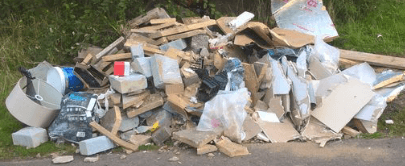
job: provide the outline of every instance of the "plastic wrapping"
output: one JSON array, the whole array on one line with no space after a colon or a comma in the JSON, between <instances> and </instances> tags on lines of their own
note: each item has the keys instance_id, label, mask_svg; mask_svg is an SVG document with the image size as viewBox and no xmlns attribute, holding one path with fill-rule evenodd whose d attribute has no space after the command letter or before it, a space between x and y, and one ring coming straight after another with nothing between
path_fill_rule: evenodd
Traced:
<instances>
[{"instance_id":1,"label":"plastic wrapping","mask_svg":"<svg viewBox=\"0 0 405 166\"><path fill-rule=\"evenodd\" d=\"M273 73L272 83L273 93L276 94L288 94L290 91L290 84L286 77L285 76L282 68L280 64L280 63L277 62L279 61L271 60L272 73Z\"/></svg>"},{"instance_id":2,"label":"plastic wrapping","mask_svg":"<svg viewBox=\"0 0 405 166\"><path fill-rule=\"evenodd\" d=\"M373 84L374 88L377 89L387 85L391 83L398 82L398 81L402 81L404 77L404 73L400 72L395 72L391 70L387 70L377 75L376 78L375 82Z\"/></svg>"},{"instance_id":3,"label":"plastic wrapping","mask_svg":"<svg viewBox=\"0 0 405 166\"><path fill-rule=\"evenodd\" d=\"M376 80L376 74L373 68L367 63L363 63L356 65L349 68L341 72L346 75L348 75L354 77L358 79L362 82L371 85L369 86L373 86L373 84Z\"/></svg>"},{"instance_id":4,"label":"plastic wrapping","mask_svg":"<svg viewBox=\"0 0 405 166\"><path fill-rule=\"evenodd\" d=\"M376 91L377 93L383 96L386 101L386 102L390 102L396 98L400 93L401 91L405 89L405 82L402 82L398 84L390 87L387 87L379 89Z\"/></svg>"},{"instance_id":5,"label":"plastic wrapping","mask_svg":"<svg viewBox=\"0 0 405 166\"><path fill-rule=\"evenodd\" d=\"M338 36L338 32L337 32L333 23L327 11L323 5L322 1L314 0L277 0L271 0L271 9L274 17L279 28L293 30L315 36L321 36L326 39L330 38L334 38Z\"/></svg>"},{"instance_id":6,"label":"plastic wrapping","mask_svg":"<svg viewBox=\"0 0 405 166\"><path fill-rule=\"evenodd\" d=\"M305 73L308 69L307 64L307 57L310 55L311 49L309 46L306 46L301 48L298 54L298 57L296 61L298 73L299 76L304 77L305 77Z\"/></svg>"},{"instance_id":7,"label":"plastic wrapping","mask_svg":"<svg viewBox=\"0 0 405 166\"><path fill-rule=\"evenodd\" d=\"M278 60L282 57L284 56L295 57L295 58L298 57L298 49L293 49L286 47L282 47L280 48L272 49L268 49L268 53L273 59Z\"/></svg>"},{"instance_id":8,"label":"plastic wrapping","mask_svg":"<svg viewBox=\"0 0 405 166\"><path fill-rule=\"evenodd\" d=\"M244 80L243 82L244 74L244 69L240 60L236 58L230 58L225 64L223 70L224 71L228 73L228 78L229 90L233 91L244 87Z\"/></svg>"},{"instance_id":9,"label":"plastic wrapping","mask_svg":"<svg viewBox=\"0 0 405 166\"><path fill-rule=\"evenodd\" d=\"M244 108L248 101L249 97L247 88L242 88L235 91L219 91L217 95L214 98L207 102L205 104L204 110L197 127L197 131L212 131L216 130L220 128L224 129L225 135L231 139L238 142L242 139L243 132L242 127L244 121L247 114Z\"/></svg>"},{"instance_id":10,"label":"plastic wrapping","mask_svg":"<svg viewBox=\"0 0 405 166\"><path fill-rule=\"evenodd\" d=\"M305 119L308 119L310 115L310 97L308 91L308 84L306 80L304 78L297 76L292 65L288 65L287 77L291 80L292 84L292 92L294 100L293 101L291 113L292 120L298 130L300 130L307 124L304 122L309 122Z\"/></svg>"},{"instance_id":11,"label":"plastic wrapping","mask_svg":"<svg viewBox=\"0 0 405 166\"><path fill-rule=\"evenodd\" d=\"M330 73L335 74L338 68L339 59L340 57L340 53L339 49L329 45L322 40L323 39L318 36L317 36L315 41L315 45L313 51L311 52L311 56L315 56L320 60L322 64Z\"/></svg>"},{"instance_id":12,"label":"plastic wrapping","mask_svg":"<svg viewBox=\"0 0 405 166\"><path fill-rule=\"evenodd\" d=\"M69 93L62 98L61 109L59 114L48 129L49 136L52 140L56 140L60 141L67 140L76 143L87 139L92 138L92 129L89 125L90 122L93 121L93 109L95 108L97 100L97 96L93 94L81 92L72 92L74 93Z\"/></svg>"},{"instance_id":13,"label":"plastic wrapping","mask_svg":"<svg viewBox=\"0 0 405 166\"><path fill-rule=\"evenodd\" d=\"M355 115L355 118L363 120L376 122L383 112L386 106L387 106L386 99L381 95L377 93L375 93L374 97L359 111L360 112Z\"/></svg>"},{"instance_id":14,"label":"plastic wrapping","mask_svg":"<svg viewBox=\"0 0 405 166\"><path fill-rule=\"evenodd\" d=\"M156 88L163 89L165 84L183 84L177 60L157 54L156 54L152 57L151 61L151 65L154 84Z\"/></svg>"}]
</instances>

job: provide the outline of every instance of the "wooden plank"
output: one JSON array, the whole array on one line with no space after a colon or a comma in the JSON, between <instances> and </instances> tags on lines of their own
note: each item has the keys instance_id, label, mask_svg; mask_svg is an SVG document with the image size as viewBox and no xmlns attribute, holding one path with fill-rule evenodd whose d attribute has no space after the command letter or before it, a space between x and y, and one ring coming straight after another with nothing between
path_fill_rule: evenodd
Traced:
<instances>
[{"instance_id":1,"label":"wooden plank","mask_svg":"<svg viewBox=\"0 0 405 166\"><path fill-rule=\"evenodd\" d=\"M122 54L117 54L109 55L102 57L102 60L106 62L114 61L123 60L131 59L132 58L132 54L130 53L120 53Z\"/></svg>"},{"instance_id":2,"label":"wooden plank","mask_svg":"<svg viewBox=\"0 0 405 166\"><path fill-rule=\"evenodd\" d=\"M227 34L232 33L234 33L234 29L233 31L227 24L231 21L237 17L222 17L216 20L219 27L223 32Z\"/></svg>"},{"instance_id":3,"label":"wooden plank","mask_svg":"<svg viewBox=\"0 0 405 166\"><path fill-rule=\"evenodd\" d=\"M131 118L143 113L151 110L158 107L163 105L164 103L164 101L162 97L158 94L151 94L148 99L148 100L144 102L144 103L141 107L136 109L132 109L128 111L127 110L127 114L128 118Z\"/></svg>"},{"instance_id":4,"label":"wooden plank","mask_svg":"<svg viewBox=\"0 0 405 166\"><path fill-rule=\"evenodd\" d=\"M402 58L390 56L381 55L368 53L353 51L340 49L340 57L343 58L351 60L356 61L366 62L372 65L399 69L405 69L405 58Z\"/></svg>"},{"instance_id":5,"label":"wooden plank","mask_svg":"<svg viewBox=\"0 0 405 166\"><path fill-rule=\"evenodd\" d=\"M157 38L165 36L173 35L176 34L193 30L203 28L209 26L216 25L216 20L211 20L207 21L199 23L187 25L179 27L172 28L155 33L150 36L152 38Z\"/></svg>"},{"instance_id":6,"label":"wooden plank","mask_svg":"<svg viewBox=\"0 0 405 166\"><path fill-rule=\"evenodd\" d=\"M158 32L156 30L144 29L131 29L130 32L137 33L147 33L152 34Z\"/></svg>"},{"instance_id":7,"label":"wooden plank","mask_svg":"<svg viewBox=\"0 0 405 166\"><path fill-rule=\"evenodd\" d=\"M97 60L101 58L101 57L105 55L112 50L112 49L121 44L125 41L125 38L121 36L121 37L117 39L117 40L112 43L107 47L97 54L95 57Z\"/></svg>"},{"instance_id":8,"label":"wooden plank","mask_svg":"<svg viewBox=\"0 0 405 166\"><path fill-rule=\"evenodd\" d=\"M90 53L88 54L87 55L83 60L81 63L84 65L88 65L91 61L94 55L93 55Z\"/></svg>"},{"instance_id":9,"label":"wooden plank","mask_svg":"<svg viewBox=\"0 0 405 166\"><path fill-rule=\"evenodd\" d=\"M173 26L176 25L176 22L167 22L169 23L159 24L161 25L150 26L144 27L140 29L147 30L152 30L156 31L164 28L168 28Z\"/></svg>"},{"instance_id":10,"label":"wooden plank","mask_svg":"<svg viewBox=\"0 0 405 166\"><path fill-rule=\"evenodd\" d=\"M160 24L172 22L176 22L176 18L163 18L161 19L151 19L150 22L152 25L156 24Z\"/></svg>"},{"instance_id":11,"label":"wooden plank","mask_svg":"<svg viewBox=\"0 0 405 166\"><path fill-rule=\"evenodd\" d=\"M168 43L168 39L166 37L162 37L160 38L156 40L155 40L154 44L155 43L154 45L159 45L163 44Z\"/></svg>"},{"instance_id":12,"label":"wooden plank","mask_svg":"<svg viewBox=\"0 0 405 166\"><path fill-rule=\"evenodd\" d=\"M194 36L201 34L205 34L207 32L204 30L195 30L191 31L179 34L168 36L167 37L168 40L175 40L179 39L186 38Z\"/></svg>"},{"instance_id":13,"label":"wooden plank","mask_svg":"<svg viewBox=\"0 0 405 166\"><path fill-rule=\"evenodd\" d=\"M124 94L123 98L123 109L125 109L134 105L142 101L150 95L150 93L151 92L148 91L144 92L138 95L129 96L125 96Z\"/></svg>"},{"instance_id":14,"label":"wooden plank","mask_svg":"<svg viewBox=\"0 0 405 166\"><path fill-rule=\"evenodd\" d=\"M135 145L131 143L125 142L127 141L122 140L115 135L110 132L106 129L104 128L96 122L95 121L91 121L89 125L98 131L102 134L106 136L112 140L114 142L119 145L131 150L136 151L138 150L138 146Z\"/></svg>"},{"instance_id":15,"label":"wooden plank","mask_svg":"<svg viewBox=\"0 0 405 166\"><path fill-rule=\"evenodd\" d=\"M119 107L115 105L114 107L115 115L115 121L113 126L111 132L113 135L117 135L117 133L121 125L122 118L121 116L121 112Z\"/></svg>"},{"instance_id":16,"label":"wooden plank","mask_svg":"<svg viewBox=\"0 0 405 166\"><path fill-rule=\"evenodd\" d=\"M355 137L360 134L360 132L351 128L347 126L345 126L342 130L343 133L352 136L350 137Z\"/></svg>"}]
</instances>

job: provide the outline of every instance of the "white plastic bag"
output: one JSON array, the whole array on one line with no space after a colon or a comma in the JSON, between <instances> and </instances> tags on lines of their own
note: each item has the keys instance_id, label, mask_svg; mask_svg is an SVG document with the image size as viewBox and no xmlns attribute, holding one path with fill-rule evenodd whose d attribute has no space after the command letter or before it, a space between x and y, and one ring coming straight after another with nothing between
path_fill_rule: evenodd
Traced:
<instances>
[{"instance_id":1,"label":"white plastic bag","mask_svg":"<svg viewBox=\"0 0 405 166\"><path fill-rule=\"evenodd\" d=\"M339 49L325 43L321 37L317 36L315 42L314 48L312 52L311 53L312 55L318 57L318 58L321 62L323 66L327 68L332 74L335 74L338 68L340 53Z\"/></svg>"},{"instance_id":2,"label":"white plastic bag","mask_svg":"<svg viewBox=\"0 0 405 166\"><path fill-rule=\"evenodd\" d=\"M219 91L217 95L209 101L205 103L204 110L197 127L197 131L218 131L218 129L223 129L225 134L229 138L234 141L239 142L243 139L243 133L242 126L244 121L247 114L244 108L248 101L249 97L247 88L242 88L235 91Z\"/></svg>"}]
</instances>

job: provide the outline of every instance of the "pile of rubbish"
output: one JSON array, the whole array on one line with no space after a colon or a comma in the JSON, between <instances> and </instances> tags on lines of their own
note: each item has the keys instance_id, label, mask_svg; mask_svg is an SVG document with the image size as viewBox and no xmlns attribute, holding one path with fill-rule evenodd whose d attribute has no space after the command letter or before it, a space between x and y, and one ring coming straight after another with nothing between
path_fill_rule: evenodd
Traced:
<instances>
[{"instance_id":1,"label":"pile of rubbish","mask_svg":"<svg viewBox=\"0 0 405 166\"><path fill-rule=\"evenodd\" d=\"M217 150L231 157L249 154L243 142L264 142L279 143L297 140L302 141L314 141L322 147L330 140L341 139L343 135L356 136L360 133L376 133L378 119L383 112L388 102L392 101L405 87L404 73L389 70L376 74L373 68L367 63L359 63L373 58L355 61L343 60L352 62L352 66L341 71L339 64L343 56L349 54L354 58L359 52L340 50L324 42L334 40L338 35L328 14L320 1L293 1L287 2L281 1L273 1L273 14L278 26L270 30L264 23L249 21L255 16L247 11L236 17L224 17L214 20L207 17L182 18L182 23L171 17L161 8L156 8L130 21L128 30L122 36L105 48L91 47L78 53L75 67L53 66L46 62L42 62L36 67L28 70L20 68L24 76L18 82L6 101L7 108L14 117L25 124L31 126L12 134L14 144L33 148L50 139L57 142L68 142L78 144L81 155L93 155L120 146L129 151L137 151L139 146L153 143L161 147L168 139L186 144L197 149L197 154L206 154Z\"/></svg>"}]
</instances>

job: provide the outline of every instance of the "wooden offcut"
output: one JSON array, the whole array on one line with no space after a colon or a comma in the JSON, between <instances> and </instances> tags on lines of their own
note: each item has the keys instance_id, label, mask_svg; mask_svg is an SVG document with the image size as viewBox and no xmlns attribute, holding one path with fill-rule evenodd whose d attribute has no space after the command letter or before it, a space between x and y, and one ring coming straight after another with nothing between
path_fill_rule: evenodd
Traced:
<instances>
[{"instance_id":1,"label":"wooden offcut","mask_svg":"<svg viewBox=\"0 0 405 166\"><path fill-rule=\"evenodd\" d=\"M127 60L132 58L132 54L130 53L120 53L122 54L117 54L109 55L102 57L102 60L106 62L117 61Z\"/></svg>"},{"instance_id":2,"label":"wooden offcut","mask_svg":"<svg viewBox=\"0 0 405 166\"><path fill-rule=\"evenodd\" d=\"M340 49L340 57L343 58L355 61L367 62L368 63L375 66L379 66L391 68L401 69L405 69L405 58L402 58L390 56L381 55L368 53L353 51Z\"/></svg>"},{"instance_id":3,"label":"wooden offcut","mask_svg":"<svg viewBox=\"0 0 405 166\"><path fill-rule=\"evenodd\" d=\"M106 129L97 123L98 122L93 121L89 123L89 125L98 131L102 134L106 136L112 140L115 143L126 148L134 151L138 150L138 146L135 145L122 140L112 133L110 132Z\"/></svg>"},{"instance_id":4,"label":"wooden offcut","mask_svg":"<svg viewBox=\"0 0 405 166\"><path fill-rule=\"evenodd\" d=\"M207 32L204 30L195 30L191 31L179 34L168 36L167 37L168 40L174 40L186 38L202 34L204 34Z\"/></svg>"},{"instance_id":5,"label":"wooden offcut","mask_svg":"<svg viewBox=\"0 0 405 166\"><path fill-rule=\"evenodd\" d=\"M117 135L117 133L121 125L122 120L120 108L119 107L115 105L114 107L115 115L115 121L112 129L111 132L113 135Z\"/></svg>"},{"instance_id":6,"label":"wooden offcut","mask_svg":"<svg viewBox=\"0 0 405 166\"><path fill-rule=\"evenodd\" d=\"M158 38L160 37L172 35L185 32L190 31L197 29L203 28L209 26L215 25L217 21L213 20L203 22L194 24L186 25L178 27L172 28L155 33L150 35L151 38Z\"/></svg>"},{"instance_id":7,"label":"wooden offcut","mask_svg":"<svg viewBox=\"0 0 405 166\"><path fill-rule=\"evenodd\" d=\"M152 25L156 24L160 24L167 23L176 22L176 18L163 18L161 19L151 19L150 22Z\"/></svg>"}]
</instances>

